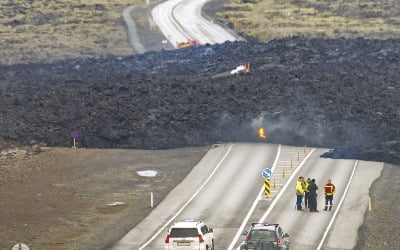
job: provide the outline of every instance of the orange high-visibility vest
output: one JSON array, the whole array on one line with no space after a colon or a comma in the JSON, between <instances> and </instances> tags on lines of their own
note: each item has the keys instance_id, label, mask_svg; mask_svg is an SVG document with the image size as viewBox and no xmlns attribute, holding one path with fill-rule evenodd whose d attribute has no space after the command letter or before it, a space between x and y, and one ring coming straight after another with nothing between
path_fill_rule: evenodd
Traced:
<instances>
[{"instance_id":1,"label":"orange high-visibility vest","mask_svg":"<svg viewBox=\"0 0 400 250\"><path fill-rule=\"evenodd\" d=\"M335 186L332 184L328 184L324 186L324 189L325 195L332 195L334 194L336 190L335 191Z\"/></svg>"}]
</instances>

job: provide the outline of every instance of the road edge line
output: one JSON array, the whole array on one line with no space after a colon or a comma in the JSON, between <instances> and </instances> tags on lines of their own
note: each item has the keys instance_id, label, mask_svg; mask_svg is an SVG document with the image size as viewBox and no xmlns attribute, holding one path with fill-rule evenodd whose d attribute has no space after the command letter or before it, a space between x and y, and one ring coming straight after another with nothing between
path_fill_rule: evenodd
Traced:
<instances>
[{"instance_id":1,"label":"road edge line","mask_svg":"<svg viewBox=\"0 0 400 250\"><path fill-rule=\"evenodd\" d=\"M335 219L346 196L350 187L350 185L354 176L356 170L358 165L358 161L357 159L354 165L352 173L350 177L343 195L339 203L337 208L334 213L334 214L329 223L328 226L325 231L322 239L319 244L317 248L317 250L319 250L321 249L324 242L332 225L335 220Z\"/></svg>"},{"instance_id":2,"label":"road edge line","mask_svg":"<svg viewBox=\"0 0 400 250\"><path fill-rule=\"evenodd\" d=\"M261 189L248 213L243 221L231 243L228 248L228 250L234 249L233 248L233 247L237 242L240 236L240 235L248 221L250 217L258 203L260 199L259 197L261 196L264 190L264 185L262 185ZM278 149L278 151L273 164L272 169L271 167L272 172L273 172L278 162L281 152L281 148L282 148L281 144L279 144Z\"/></svg>"},{"instance_id":3,"label":"road edge line","mask_svg":"<svg viewBox=\"0 0 400 250\"><path fill-rule=\"evenodd\" d=\"M186 207L197 195L204 187L210 180L218 169L222 163L226 158L232 149L232 148L234 144L231 144L228 150L220 161L209 176L205 181L199 188L191 197L181 208L171 219L167 221L167 223L163 226L146 242L138 249L141 250L143 249L157 237L173 220L183 211Z\"/></svg>"}]
</instances>

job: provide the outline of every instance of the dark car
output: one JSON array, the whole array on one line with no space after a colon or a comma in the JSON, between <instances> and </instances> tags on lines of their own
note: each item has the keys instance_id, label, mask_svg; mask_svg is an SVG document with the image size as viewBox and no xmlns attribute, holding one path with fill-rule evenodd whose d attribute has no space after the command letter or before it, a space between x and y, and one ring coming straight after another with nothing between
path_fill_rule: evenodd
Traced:
<instances>
[{"instance_id":1,"label":"dark car","mask_svg":"<svg viewBox=\"0 0 400 250\"><path fill-rule=\"evenodd\" d=\"M248 232L246 231L242 234L246 236L240 247L240 250L268 250L272 249L287 250L289 249L289 241L288 239L289 235L283 231L282 227L278 224L260 223L252 223L252 224Z\"/></svg>"}]
</instances>

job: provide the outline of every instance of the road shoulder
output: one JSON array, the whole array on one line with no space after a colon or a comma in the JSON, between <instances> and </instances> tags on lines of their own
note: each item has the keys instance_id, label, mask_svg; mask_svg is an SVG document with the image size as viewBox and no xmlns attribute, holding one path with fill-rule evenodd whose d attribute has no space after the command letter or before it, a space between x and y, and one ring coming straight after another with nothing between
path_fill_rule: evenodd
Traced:
<instances>
[{"instance_id":1,"label":"road shoulder","mask_svg":"<svg viewBox=\"0 0 400 250\"><path fill-rule=\"evenodd\" d=\"M213 171L217 164L224 158L230 147L227 143L220 145L214 145L201 160L192 170L181 183L174 188L157 207L154 208L149 215L145 218L134 228L130 231L114 246L113 250L124 249L128 246L133 249L138 249L144 243L156 233L163 227L172 216L176 214L179 210L201 186L203 183Z\"/></svg>"},{"instance_id":2,"label":"road shoulder","mask_svg":"<svg viewBox=\"0 0 400 250\"><path fill-rule=\"evenodd\" d=\"M353 249L357 243L358 236L357 238L358 231L364 220L364 215L368 208L370 194L369 192L371 186L381 175L384 164L382 162L358 161L358 165L350 185L349 190L344 200L342 207L341 207L333 227L326 242L326 249Z\"/></svg>"},{"instance_id":3,"label":"road shoulder","mask_svg":"<svg viewBox=\"0 0 400 250\"><path fill-rule=\"evenodd\" d=\"M394 250L399 248L400 230L399 231L400 219L399 212L400 204L400 200L399 196L400 192L400 165L385 164L381 176L381 177L374 182L370 189L371 205L371 211L366 210L364 214L364 224L359 229L358 233L359 239L354 249L356 250L369 249L387 249Z\"/></svg>"}]
</instances>

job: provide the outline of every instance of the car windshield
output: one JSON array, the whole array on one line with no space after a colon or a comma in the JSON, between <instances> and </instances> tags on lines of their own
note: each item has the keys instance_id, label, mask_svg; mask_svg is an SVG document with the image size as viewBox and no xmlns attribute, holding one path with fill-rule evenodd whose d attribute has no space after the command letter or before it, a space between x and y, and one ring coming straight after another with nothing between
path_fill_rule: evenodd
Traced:
<instances>
[{"instance_id":1,"label":"car windshield","mask_svg":"<svg viewBox=\"0 0 400 250\"><path fill-rule=\"evenodd\" d=\"M255 241L275 241L275 233L274 231L264 230L255 230L253 231L252 231L249 237L250 240Z\"/></svg>"},{"instance_id":2,"label":"car windshield","mask_svg":"<svg viewBox=\"0 0 400 250\"><path fill-rule=\"evenodd\" d=\"M170 237L172 238L176 238L193 237L198 237L198 233L197 228L172 228L170 233Z\"/></svg>"}]
</instances>

